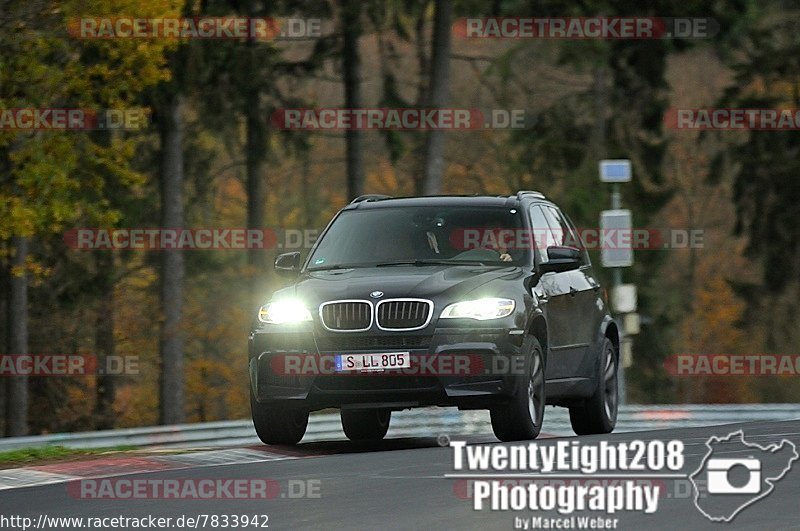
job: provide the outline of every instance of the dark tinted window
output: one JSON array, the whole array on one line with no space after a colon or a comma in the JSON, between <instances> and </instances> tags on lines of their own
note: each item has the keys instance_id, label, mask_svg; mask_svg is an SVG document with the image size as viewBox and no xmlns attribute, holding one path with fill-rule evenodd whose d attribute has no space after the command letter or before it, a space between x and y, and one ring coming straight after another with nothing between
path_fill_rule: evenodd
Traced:
<instances>
[{"instance_id":1,"label":"dark tinted window","mask_svg":"<svg viewBox=\"0 0 800 531\"><path fill-rule=\"evenodd\" d=\"M364 265L419 260L439 260L476 261L501 264L507 262L519 265L527 263L530 252L528 246L518 244L517 238L524 233L522 217L516 209L489 207L398 207L345 211L340 214L320 241L309 261L309 269L324 268L340 265Z\"/></svg>"}]
</instances>

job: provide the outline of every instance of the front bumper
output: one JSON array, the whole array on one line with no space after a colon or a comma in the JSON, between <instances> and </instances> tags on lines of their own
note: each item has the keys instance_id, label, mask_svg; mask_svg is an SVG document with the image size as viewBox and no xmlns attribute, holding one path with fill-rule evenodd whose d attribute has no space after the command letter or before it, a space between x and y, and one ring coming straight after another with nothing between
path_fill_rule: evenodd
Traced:
<instances>
[{"instance_id":1,"label":"front bumper","mask_svg":"<svg viewBox=\"0 0 800 531\"><path fill-rule=\"evenodd\" d=\"M249 339L249 372L251 389L258 402L299 401L310 410L332 407L385 407L397 409L427 405L456 406L464 409L485 408L512 395L519 379L515 377L522 369L523 361L520 353L523 331L515 328L501 327L437 327L431 331L384 333L365 332L353 333L333 333L318 330L310 323L297 326L265 326L253 331ZM358 372L335 372L333 357L338 354L410 352L411 368L368 373Z\"/></svg>"}]
</instances>

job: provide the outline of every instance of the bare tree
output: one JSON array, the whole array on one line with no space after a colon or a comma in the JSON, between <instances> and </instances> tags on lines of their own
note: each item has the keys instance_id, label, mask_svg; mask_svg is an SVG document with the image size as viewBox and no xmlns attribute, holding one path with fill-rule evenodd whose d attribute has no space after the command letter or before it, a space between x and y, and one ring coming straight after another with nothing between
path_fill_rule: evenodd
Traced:
<instances>
[{"instance_id":1,"label":"bare tree","mask_svg":"<svg viewBox=\"0 0 800 531\"><path fill-rule=\"evenodd\" d=\"M185 272L184 258L181 250L163 250L161 267L161 306L163 314L160 341L161 367L160 376L160 422L165 425L184 422L184 344L181 326L183 303L183 287ZM184 224L183 190L184 178L183 140L184 136L183 114L184 100L180 91L167 96L163 114L160 118L162 162L161 169L161 226L165 229L181 229Z\"/></svg>"},{"instance_id":2,"label":"bare tree","mask_svg":"<svg viewBox=\"0 0 800 531\"><path fill-rule=\"evenodd\" d=\"M260 230L264 229L267 192L266 180L264 173L264 163L266 159L267 146L266 144L267 126L261 111L261 95L260 88L256 86L251 86L246 89L245 100L247 104L245 111L246 135L246 158L247 228ZM261 249L248 249L248 263L255 268L254 287L257 282L258 276L266 270L266 261L265 252ZM256 54L256 50L250 48L250 55Z\"/></svg>"},{"instance_id":3,"label":"bare tree","mask_svg":"<svg viewBox=\"0 0 800 531\"><path fill-rule=\"evenodd\" d=\"M28 350L28 285L24 267L29 251L29 238L20 236L14 236L11 241L14 254L10 262L12 271L10 276L7 308L8 314L8 353L12 355L26 354ZM7 436L20 436L28 434L28 380L27 375L16 375L8 378L6 400L6 422L5 427Z\"/></svg>"},{"instance_id":4,"label":"bare tree","mask_svg":"<svg viewBox=\"0 0 800 531\"><path fill-rule=\"evenodd\" d=\"M361 0L341 0L342 28L343 39L342 48L342 60L345 95L345 106L349 109L359 108L362 104L360 86L360 71L359 38L361 34ZM355 129L348 129L345 134L346 146L347 186L348 197L352 199L362 194L364 189L363 138L363 133Z\"/></svg>"},{"instance_id":5,"label":"bare tree","mask_svg":"<svg viewBox=\"0 0 800 531\"><path fill-rule=\"evenodd\" d=\"M434 18L431 61L430 66L430 82L428 94L428 108L443 108L448 103L449 79L449 64L451 45L452 0L436 0ZM425 148L424 161L423 194L432 195L441 193L444 168L444 156L445 134L443 130L433 130L428 132Z\"/></svg>"},{"instance_id":6,"label":"bare tree","mask_svg":"<svg viewBox=\"0 0 800 531\"><path fill-rule=\"evenodd\" d=\"M111 359L115 352L114 319L115 300L114 295L115 273L114 251L99 251L96 262L98 274L96 279L99 290L99 302L95 325L95 349L97 353L100 367L108 368L107 360ZM113 408L116 393L115 384L115 376L104 371L97 375L95 413L95 425L97 429L114 429L116 416Z\"/></svg>"}]
</instances>

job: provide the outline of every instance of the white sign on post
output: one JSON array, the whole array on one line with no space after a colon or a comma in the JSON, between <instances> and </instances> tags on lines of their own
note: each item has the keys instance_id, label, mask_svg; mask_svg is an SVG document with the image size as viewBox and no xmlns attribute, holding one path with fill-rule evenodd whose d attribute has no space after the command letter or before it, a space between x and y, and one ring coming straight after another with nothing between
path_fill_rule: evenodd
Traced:
<instances>
[{"instance_id":1,"label":"white sign on post","mask_svg":"<svg viewBox=\"0 0 800 531\"><path fill-rule=\"evenodd\" d=\"M600 226L602 237L599 241L604 242L601 246L601 260L603 267L629 267L633 265L632 222L630 210L621 209L617 210L608 210L601 212Z\"/></svg>"},{"instance_id":2,"label":"white sign on post","mask_svg":"<svg viewBox=\"0 0 800 531\"><path fill-rule=\"evenodd\" d=\"M637 311L637 294L636 285L632 284L622 284L612 288L612 304L615 311L619 313L629 313Z\"/></svg>"}]
</instances>

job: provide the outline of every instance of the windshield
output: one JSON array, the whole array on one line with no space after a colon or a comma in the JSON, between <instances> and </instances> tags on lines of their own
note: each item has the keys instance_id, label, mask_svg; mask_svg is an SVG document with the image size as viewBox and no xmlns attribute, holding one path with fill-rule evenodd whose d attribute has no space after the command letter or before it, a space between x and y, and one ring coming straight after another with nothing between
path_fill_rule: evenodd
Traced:
<instances>
[{"instance_id":1,"label":"windshield","mask_svg":"<svg viewBox=\"0 0 800 531\"><path fill-rule=\"evenodd\" d=\"M522 265L528 261L529 249L509 244L524 227L519 210L499 207L478 207L466 206L446 207L416 206L344 211L336 219L317 245L308 262L309 271L342 267L363 267L411 263L415 265L442 263L500 265Z\"/></svg>"}]
</instances>

